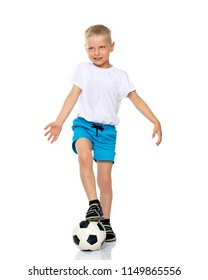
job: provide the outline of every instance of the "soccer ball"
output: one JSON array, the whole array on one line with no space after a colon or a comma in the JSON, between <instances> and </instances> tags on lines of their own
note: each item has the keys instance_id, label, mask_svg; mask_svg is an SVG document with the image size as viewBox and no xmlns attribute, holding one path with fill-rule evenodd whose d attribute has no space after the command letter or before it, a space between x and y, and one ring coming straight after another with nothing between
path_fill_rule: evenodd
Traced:
<instances>
[{"instance_id":1,"label":"soccer ball","mask_svg":"<svg viewBox=\"0 0 208 280\"><path fill-rule=\"evenodd\" d=\"M80 250L87 251L92 251L99 250L103 244L106 238L106 232L104 227L102 223L98 221L91 221L83 220L75 226L75 227L72 234L74 243L75 243Z\"/></svg>"}]
</instances>

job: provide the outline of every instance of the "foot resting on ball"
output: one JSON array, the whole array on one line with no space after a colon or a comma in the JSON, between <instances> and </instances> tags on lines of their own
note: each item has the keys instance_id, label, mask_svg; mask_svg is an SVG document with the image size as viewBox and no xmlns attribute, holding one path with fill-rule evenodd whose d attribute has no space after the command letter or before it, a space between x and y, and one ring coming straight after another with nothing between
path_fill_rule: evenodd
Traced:
<instances>
[{"instance_id":1,"label":"foot resting on ball","mask_svg":"<svg viewBox=\"0 0 208 280\"><path fill-rule=\"evenodd\" d=\"M89 208L86 214L86 220L91 221L97 221L102 220L104 219L102 209L99 201L98 200L94 200L89 202Z\"/></svg>"}]
</instances>

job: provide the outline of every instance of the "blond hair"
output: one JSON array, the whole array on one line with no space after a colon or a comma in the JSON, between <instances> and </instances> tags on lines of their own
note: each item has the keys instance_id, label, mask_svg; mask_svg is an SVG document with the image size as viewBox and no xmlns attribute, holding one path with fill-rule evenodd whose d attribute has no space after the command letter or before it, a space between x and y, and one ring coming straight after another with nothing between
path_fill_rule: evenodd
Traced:
<instances>
[{"instance_id":1,"label":"blond hair","mask_svg":"<svg viewBox=\"0 0 208 280\"><path fill-rule=\"evenodd\" d=\"M103 25L94 25L90 26L90 27L86 29L85 34L85 40L87 40L90 36L95 35L106 35L107 38L110 43L111 43L112 39L111 38L111 30L107 27Z\"/></svg>"}]
</instances>

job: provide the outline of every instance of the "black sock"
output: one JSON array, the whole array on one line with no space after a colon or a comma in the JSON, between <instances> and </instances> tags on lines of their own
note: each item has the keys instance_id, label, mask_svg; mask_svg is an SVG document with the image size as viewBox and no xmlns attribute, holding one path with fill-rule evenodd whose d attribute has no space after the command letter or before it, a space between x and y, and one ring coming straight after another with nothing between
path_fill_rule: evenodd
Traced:
<instances>
[{"instance_id":1,"label":"black sock","mask_svg":"<svg viewBox=\"0 0 208 280\"><path fill-rule=\"evenodd\" d=\"M97 199L89 201L89 207L90 205L95 203L100 204L99 200Z\"/></svg>"},{"instance_id":2,"label":"black sock","mask_svg":"<svg viewBox=\"0 0 208 280\"><path fill-rule=\"evenodd\" d=\"M110 219L106 219L102 220L102 223L105 225L110 224Z\"/></svg>"}]
</instances>

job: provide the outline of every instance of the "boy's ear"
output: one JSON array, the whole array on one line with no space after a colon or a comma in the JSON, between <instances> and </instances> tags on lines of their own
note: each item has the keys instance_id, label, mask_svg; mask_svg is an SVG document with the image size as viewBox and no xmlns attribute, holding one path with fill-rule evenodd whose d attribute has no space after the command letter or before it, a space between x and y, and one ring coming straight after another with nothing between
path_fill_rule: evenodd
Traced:
<instances>
[{"instance_id":1,"label":"boy's ear","mask_svg":"<svg viewBox=\"0 0 208 280\"><path fill-rule=\"evenodd\" d=\"M113 51L114 50L115 42L113 42L112 41L110 50Z\"/></svg>"}]
</instances>

